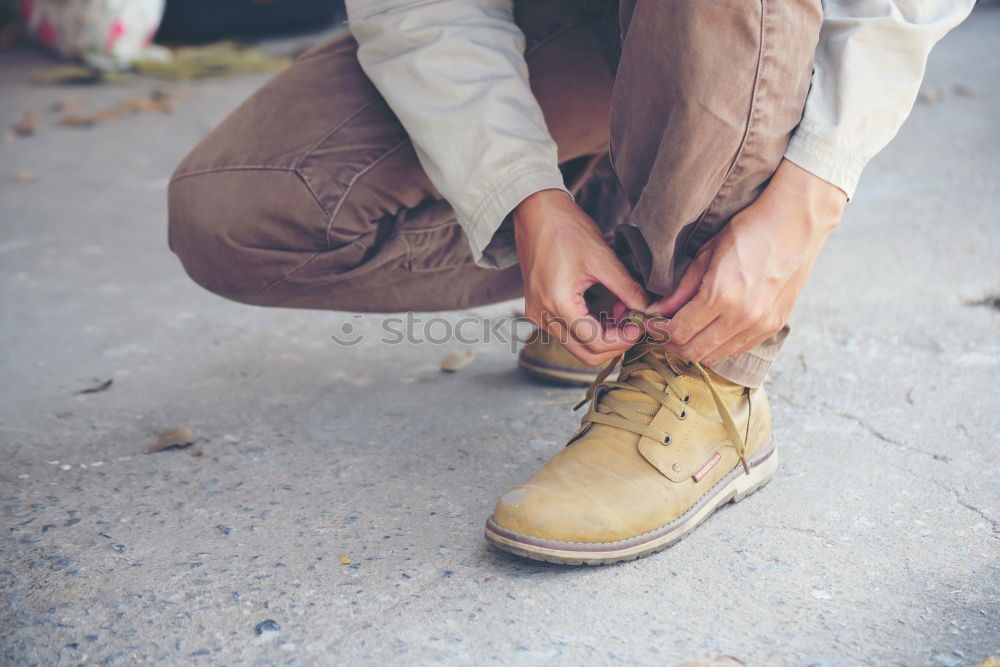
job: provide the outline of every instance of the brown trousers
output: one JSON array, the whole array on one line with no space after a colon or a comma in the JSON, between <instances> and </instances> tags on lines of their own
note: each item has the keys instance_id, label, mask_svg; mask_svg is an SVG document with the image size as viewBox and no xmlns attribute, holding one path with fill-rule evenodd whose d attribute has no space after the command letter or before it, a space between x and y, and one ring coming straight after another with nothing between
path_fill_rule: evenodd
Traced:
<instances>
[{"instance_id":1,"label":"brown trousers","mask_svg":"<svg viewBox=\"0 0 1000 667\"><path fill-rule=\"evenodd\" d=\"M617 11L612 2L538 1L516 3L516 19L527 39L526 57L532 86L559 151L559 159L569 187L655 294L669 294L699 248L760 193L775 170L802 115L821 18L820 0L711 0L623 0ZM521 296L519 267L492 270L476 267L453 212L424 174L406 132L358 65L355 40L347 34L310 50L244 102L181 162L169 187L169 241L190 276L203 287L237 301L260 305L377 312L460 309ZM735 382L760 385L784 336L779 336L740 358L723 362L714 369Z\"/></svg>"}]
</instances>

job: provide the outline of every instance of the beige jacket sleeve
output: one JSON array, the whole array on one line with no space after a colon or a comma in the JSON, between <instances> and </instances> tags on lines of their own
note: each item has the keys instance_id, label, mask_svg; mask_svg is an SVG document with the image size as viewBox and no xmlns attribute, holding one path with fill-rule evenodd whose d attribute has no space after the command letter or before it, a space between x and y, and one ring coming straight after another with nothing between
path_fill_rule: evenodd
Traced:
<instances>
[{"instance_id":1,"label":"beige jacket sleeve","mask_svg":"<svg viewBox=\"0 0 1000 667\"><path fill-rule=\"evenodd\" d=\"M364 70L410 134L421 164L433 184L453 207L458 221L467 235L476 261L482 266L503 267L517 262L509 233L491 243L507 214L528 195L547 188L566 189L557 164L557 151L529 85L524 56L525 38L513 20L511 0L346 0L351 30L359 45L358 58Z\"/></svg>"},{"instance_id":2,"label":"beige jacket sleeve","mask_svg":"<svg viewBox=\"0 0 1000 667\"><path fill-rule=\"evenodd\" d=\"M853 196L863 168L895 135L910 112L917 96L930 50L945 34L968 16L975 0L824 0L824 18L816 55L811 87L801 123L795 132L786 153L786 158L843 190L849 197Z\"/></svg>"},{"instance_id":3,"label":"beige jacket sleeve","mask_svg":"<svg viewBox=\"0 0 1000 667\"><path fill-rule=\"evenodd\" d=\"M557 152L530 87L524 56L524 37L512 19L512 0L346 0L351 29L359 44L358 58L364 70L406 128L430 180L452 206L467 235L477 264L501 268L517 261L510 229L502 224L510 211L526 196L546 188L566 189L557 166ZM852 195L865 164L893 138L912 109L932 46L968 15L975 0L824 0L824 18L811 85L802 120L786 151L787 158Z\"/></svg>"}]
</instances>

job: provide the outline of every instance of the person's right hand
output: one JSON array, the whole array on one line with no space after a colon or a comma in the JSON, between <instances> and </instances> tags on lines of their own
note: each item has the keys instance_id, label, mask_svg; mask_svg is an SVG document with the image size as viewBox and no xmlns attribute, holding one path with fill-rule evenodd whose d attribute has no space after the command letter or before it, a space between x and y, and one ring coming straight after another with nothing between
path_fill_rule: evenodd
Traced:
<instances>
[{"instance_id":1,"label":"person's right hand","mask_svg":"<svg viewBox=\"0 0 1000 667\"><path fill-rule=\"evenodd\" d=\"M617 317L629 309L643 311L650 301L646 291L631 275L604 241L596 224L567 194L559 190L543 190L524 199L513 212L515 241L525 289L525 313L534 323L564 344L573 355L588 365L595 366L616 357L640 340L644 331L634 324L619 329L613 321L606 327L590 314L583 293L594 284L603 284L620 302L614 310Z\"/></svg>"}]
</instances>

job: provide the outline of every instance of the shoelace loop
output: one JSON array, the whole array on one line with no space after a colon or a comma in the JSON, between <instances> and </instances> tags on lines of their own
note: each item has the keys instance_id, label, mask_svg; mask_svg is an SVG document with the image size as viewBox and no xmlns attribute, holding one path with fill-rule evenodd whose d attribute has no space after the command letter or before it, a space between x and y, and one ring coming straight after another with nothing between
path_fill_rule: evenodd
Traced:
<instances>
[{"instance_id":1,"label":"shoelace loop","mask_svg":"<svg viewBox=\"0 0 1000 667\"><path fill-rule=\"evenodd\" d=\"M598 423L622 429L665 443L669 442L669 435L652 426L649 422L662 405L680 418L686 413L685 406L690 397L683 392L682 374L675 369L667 358L665 362L650 353L662 345L646 340L612 360L604 367L589 387L585 397L573 410L589 402L591 406L582 419L583 423ZM730 443L734 446L745 472L749 474L750 470L746 457L746 445L728 408L706 369L698 362L687 364L697 369L712 396ZM659 405L622 399L602 391L616 389L640 392L655 400ZM630 311L624 320L641 328L650 317L638 311ZM635 374L643 369L653 371L665 382L664 389ZM619 362L623 365L622 373L615 382L607 379ZM626 355L630 355L629 363L625 364Z\"/></svg>"}]
</instances>

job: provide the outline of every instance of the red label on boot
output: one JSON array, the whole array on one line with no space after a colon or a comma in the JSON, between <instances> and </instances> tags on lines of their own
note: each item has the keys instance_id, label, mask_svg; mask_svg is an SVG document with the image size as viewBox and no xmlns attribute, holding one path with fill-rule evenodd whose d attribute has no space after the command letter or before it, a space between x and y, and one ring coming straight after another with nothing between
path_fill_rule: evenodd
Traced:
<instances>
[{"instance_id":1,"label":"red label on boot","mask_svg":"<svg viewBox=\"0 0 1000 667\"><path fill-rule=\"evenodd\" d=\"M697 483L716 465L721 458L721 452L716 452L703 467L693 474L693 480Z\"/></svg>"}]
</instances>

